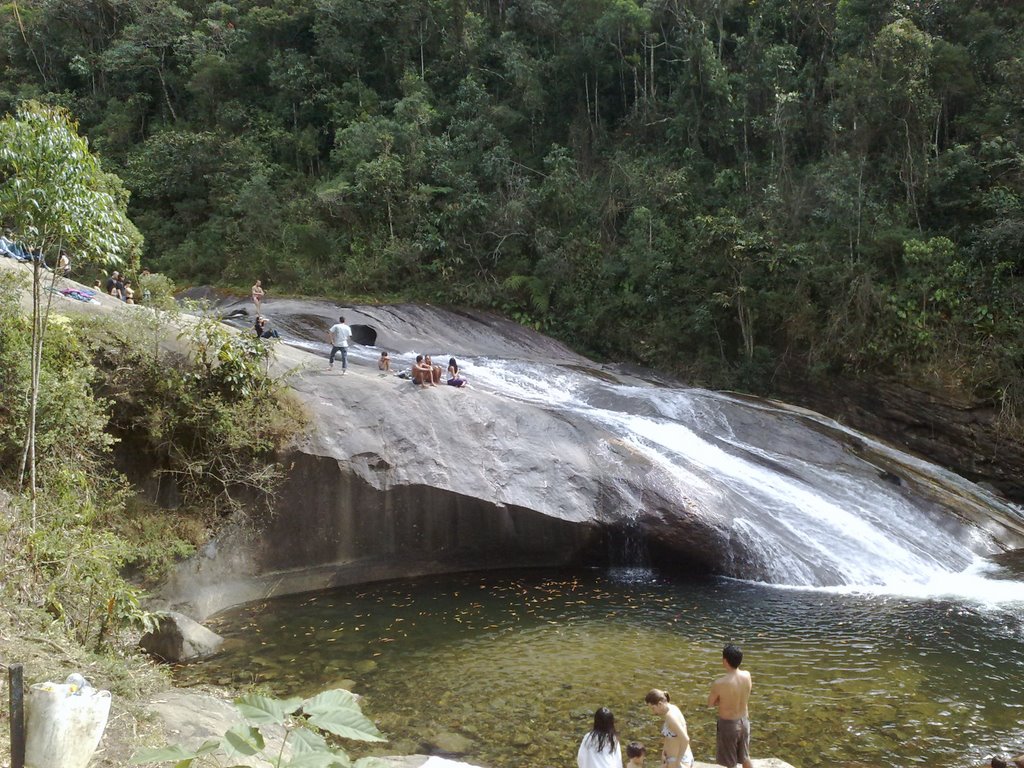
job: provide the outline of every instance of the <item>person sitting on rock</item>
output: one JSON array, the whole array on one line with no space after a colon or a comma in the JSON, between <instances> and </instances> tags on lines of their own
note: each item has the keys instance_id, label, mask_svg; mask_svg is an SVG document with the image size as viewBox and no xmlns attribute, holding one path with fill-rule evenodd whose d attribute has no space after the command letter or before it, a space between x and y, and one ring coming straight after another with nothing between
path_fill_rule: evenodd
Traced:
<instances>
[{"instance_id":1,"label":"person sitting on rock","mask_svg":"<svg viewBox=\"0 0 1024 768\"><path fill-rule=\"evenodd\" d=\"M267 328L267 319L257 314L254 324L254 330L258 338L268 339L269 338L280 338L278 332L275 330Z\"/></svg>"},{"instance_id":2,"label":"person sitting on rock","mask_svg":"<svg viewBox=\"0 0 1024 768\"><path fill-rule=\"evenodd\" d=\"M378 368L380 372L379 376L385 376L390 370L390 358L387 351L382 351L378 363Z\"/></svg>"},{"instance_id":3,"label":"person sitting on rock","mask_svg":"<svg viewBox=\"0 0 1024 768\"><path fill-rule=\"evenodd\" d=\"M411 373L413 382L423 388L427 386L436 386L432 379L432 369L426 358L422 355L417 355L415 363L413 364Z\"/></svg>"},{"instance_id":4,"label":"person sitting on rock","mask_svg":"<svg viewBox=\"0 0 1024 768\"><path fill-rule=\"evenodd\" d=\"M459 371L459 367L455 358L451 357L449 361L447 373L448 375L447 385L461 388L466 386L467 382L465 378L460 376Z\"/></svg>"},{"instance_id":5,"label":"person sitting on rock","mask_svg":"<svg viewBox=\"0 0 1024 768\"><path fill-rule=\"evenodd\" d=\"M431 374L430 381L435 385L441 382L442 374L442 370L441 366L433 364L430 354L429 355L424 356L424 363L430 368Z\"/></svg>"}]
</instances>

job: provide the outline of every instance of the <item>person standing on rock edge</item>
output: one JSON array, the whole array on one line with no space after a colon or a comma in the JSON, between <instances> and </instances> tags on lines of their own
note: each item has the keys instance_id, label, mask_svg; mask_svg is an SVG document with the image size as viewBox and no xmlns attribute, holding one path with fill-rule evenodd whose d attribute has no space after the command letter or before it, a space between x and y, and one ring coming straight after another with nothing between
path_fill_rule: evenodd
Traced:
<instances>
[{"instance_id":1,"label":"person standing on rock edge","mask_svg":"<svg viewBox=\"0 0 1024 768\"><path fill-rule=\"evenodd\" d=\"M719 765L733 768L741 762L744 768L753 768L749 753L750 729L748 702L752 686L751 673L739 669L743 658L742 650L730 643L723 648L722 663L727 672L713 682L708 699L708 706L717 708L718 717L717 726L716 761Z\"/></svg>"},{"instance_id":2,"label":"person standing on rock edge","mask_svg":"<svg viewBox=\"0 0 1024 768\"><path fill-rule=\"evenodd\" d=\"M251 300L254 305L256 314L259 315L261 312L261 306L264 295L264 290L261 284L261 280L257 279L251 289Z\"/></svg>"},{"instance_id":3,"label":"person standing on rock edge","mask_svg":"<svg viewBox=\"0 0 1024 768\"><path fill-rule=\"evenodd\" d=\"M347 373L347 364L348 342L352 335L352 330L345 322L344 316L341 316L338 323L332 326L329 331L329 334L332 346L329 358L329 363L328 370L333 370L334 361L337 353L341 352L342 368L342 374Z\"/></svg>"}]
</instances>

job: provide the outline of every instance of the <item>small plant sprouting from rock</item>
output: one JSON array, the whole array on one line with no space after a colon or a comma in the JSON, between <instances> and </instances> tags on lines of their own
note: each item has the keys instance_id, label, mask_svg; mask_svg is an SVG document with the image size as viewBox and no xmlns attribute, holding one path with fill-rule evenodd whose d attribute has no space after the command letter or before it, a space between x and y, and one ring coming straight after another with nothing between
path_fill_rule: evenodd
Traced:
<instances>
[{"instance_id":1,"label":"small plant sprouting from rock","mask_svg":"<svg viewBox=\"0 0 1024 768\"><path fill-rule=\"evenodd\" d=\"M343 749L329 745L323 732L347 739L369 742L386 741L372 722L363 715L354 694L342 689L333 689L304 700L299 698L278 699L257 695L246 695L236 700L235 705L246 722L236 725L219 738L206 741L195 750L176 745L140 751L131 758L132 765L175 762L175 768L188 768L193 765L225 765L221 758L228 758L228 765L237 765L236 760L258 759L275 768L348 768L354 764ZM260 727L283 726L285 735L275 754L267 755L267 741ZM382 761L368 756L357 761L356 768L371 768Z\"/></svg>"}]
</instances>

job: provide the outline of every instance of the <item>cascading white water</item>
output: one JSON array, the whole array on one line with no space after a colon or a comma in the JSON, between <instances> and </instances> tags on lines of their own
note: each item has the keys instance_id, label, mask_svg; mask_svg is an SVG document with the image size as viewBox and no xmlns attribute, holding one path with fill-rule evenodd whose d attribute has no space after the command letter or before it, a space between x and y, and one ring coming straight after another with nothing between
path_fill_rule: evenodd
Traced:
<instances>
[{"instance_id":1,"label":"cascading white water","mask_svg":"<svg viewBox=\"0 0 1024 768\"><path fill-rule=\"evenodd\" d=\"M624 385L573 370L544 365L481 358L463 361L474 385L511 398L566 412L602 426L674 476L681 498L696 499L703 510L714 510L731 529L732 538L766 567L770 582L788 586L851 589L925 596L958 595L984 600L1024 601L1024 583L986 577L980 555L994 551L989 535L907 490L889 472L848 450L842 438L848 438L910 466L953 495L969 493L1007 515L1019 517L1021 512L976 488L963 479L818 417L700 390Z\"/></svg>"},{"instance_id":2,"label":"cascading white water","mask_svg":"<svg viewBox=\"0 0 1024 768\"><path fill-rule=\"evenodd\" d=\"M995 552L991 535L959 519L947 508L909 489L888 469L891 463L911 469L917 479L941 488L945 497L996 510L1000 515L1022 521L1024 513L952 473L900 452L820 416L764 401L746 400L703 390L620 383L617 377L571 367L480 357L459 357L473 387L562 413L604 428L611 439L625 442L672 478L680 498L714 517L736 548L760 565L767 581L780 586L876 592L930 597L957 596L988 602L1024 602L1024 583L998 577L983 556ZM291 344L322 354L327 348L301 323L292 328L282 315L282 329ZM353 365L376 366L377 349L355 345L349 353ZM392 371L408 370L416 352L392 353ZM448 354L435 354L435 362L445 362ZM851 443L868 448L864 451L851 451Z\"/></svg>"}]
</instances>

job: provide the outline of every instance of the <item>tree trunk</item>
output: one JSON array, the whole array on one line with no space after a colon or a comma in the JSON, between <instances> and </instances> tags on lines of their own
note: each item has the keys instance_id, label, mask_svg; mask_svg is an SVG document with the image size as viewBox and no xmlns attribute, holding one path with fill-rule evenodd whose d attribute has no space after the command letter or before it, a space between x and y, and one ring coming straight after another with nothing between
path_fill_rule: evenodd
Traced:
<instances>
[{"instance_id":1,"label":"tree trunk","mask_svg":"<svg viewBox=\"0 0 1024 768\"><path fill-rule=\"evenodd\" d=\"M42 339L41 285L42 275L41 254L33 259L32 296L32 315L29 399L29 410L24 443L19 471L19 489L24 489L27 472L31 504L31 521L34 529L36 520L36 502L37 488L35 443L38 399L41 363Z\"/></svg>"}]
</instances>

